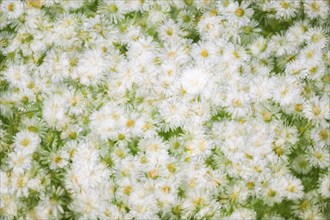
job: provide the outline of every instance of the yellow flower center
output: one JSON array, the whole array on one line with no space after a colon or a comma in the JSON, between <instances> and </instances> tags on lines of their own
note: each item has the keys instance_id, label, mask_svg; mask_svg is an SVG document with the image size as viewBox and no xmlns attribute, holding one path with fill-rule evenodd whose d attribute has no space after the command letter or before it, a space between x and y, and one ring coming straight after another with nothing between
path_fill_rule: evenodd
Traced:
<instances>
[{"instance_id":1,"label":"yellow flower center","mask_svg":"<svg viewBox=\"0 0 330 220\"><path fill-rule=\"evenodd\" d=\"M113 4L110 4L108 8L108 11L111 13L115 13L119 10L118 9L117 5Z\"/></svg>"},{"instance_id":2,"label":"yellow flower center","mask_svg":"<svg viewBox=\"0 0 330 220\"><path fill-rule=\"evenodd\" d=\"M240 107L242 104L240 100L238 99L233 99L232 101L232 105L235 107Z\"/></svg>"},{"instance_id":3,"label":"yellow flower center","mask_svg":"<svg viewBox=\"0 0 330 220\"><path fill-rule=\"evenodd\" d=\"M54 162L58 164L59 163L63 160L62 159L59 155L56 155L54 159Z\"/></svg>"},{"instance_id":4,"label":"yellow flower center","mask_svg":"<svg viewBox=\"0 0 330 220\"><path fill-rule=\"evenodd\" d=\"M235 50L233 53L233 56L237 59L241 58L240 57L239 53L237 53L239 52Z\"/></svg>"},{"instance_id":5,"label":"yellow flower center","mask_svg":"<svg viewBox=\"0 0 330 220\"><path fill-rule=\"evenodd\" d=\"M282 156L284 153L284 152L283 148L279 147L278 146L275 150L275 151L278 156Z\"/></svg>"},{"instance_id":6,"label":"yellow flower center","mask_svg":"<svg viewBox=\"0 0 330 220\"><path fill-rule=\"evenodd\" d=\"M18 188L23 188L25 184L24 178L22 177L21 177L17 180L17 184Z\"/></svg>"},{"instance_id":7,"label":"yellow flower center","mask_svg":"<svg viewBox=\"0 0 330 220\"><path fill-rule=\"evenodd\" d=\"M204 204L204 199L200 197L196 199L193 201L193 203L195 206L199 206Z\"/></svg>"},{"instance_id":8,"label":"yellow flower center","mask_svg":"<svg viewBox=\"0 0 330 220\"><path fill-rule=\"evenodd\" d=\"M294 107L295 111L300 112L303 110L303 105L301 104L296 104Z\"/></svg>"},{"instance_id":9,"label":"yellow flower center","mask_svg":"<svg viewBox=\"0 0 330 220\"><path fill-rule=\"evenodd\" d=\"M30 132L37 132L38 130L38 128L34 126L29 126L28 129Z\"/></svg>"},{"instance_id":10,"label":"yellow flower center","mask_svg":"<svg viewBox=\"0 0 330 220\"><path fill-rule=\"evenodd\" d=\"M308 164L306 160L302 160L300 161L299 162L299 167L302 168L303 168L307 167L307 163Z\"/></svg>"},{"instance_id":11,"label":"yellow flower center","mask_svg":"<svg viewBox=\"0 0 330 220\"><path fill-rule=\"evenodd\" d=\"M269 189L267 194L268 194L269 197L275 197L277 193L275 193L277 192L271 189Z\"/></svg>"},{"instance_id":12,"label":"yellow flower center","mask_svg":"<svg viewBox=\"0 0 330 220\"><path fill-rule=\"evenodd\" d=\"M77 136L76 132L73 131L69 133L69 137L72 139L76 139L77 137Z\"/></svg>"},{"instance_id":13,"label":"yellow flower center","mask_svg":"<svg viewBox=\"0 0 330 220\"><path fill-rule=\"evenodd\" d=\"M321 114L321 109L317 106L313 105L312 108L313 113L316 117L317 116Z\"/></svg>"},{"instance_id":14,"label":"yellow flower center","mask_svg":"<svg viewBox=\"0 0 330 220\"><path fill-rule=\"evenodd\" d=\"M174 149L178 149L180 147L180 143L178 142L174 142L172 146Z\"/></svg>"},{"instance_id":15,"label":"yellow flower center","mask_svg":"<svg viewBox=\"0 0 330 220\"><path fill-rule=\"evenodd\" d=\"M288 9L290 7L290 3L286 2L287 1L282 1L280 4L283 9Z\"/></svg>"},{"instance_id":16,"label":"yellow flower center","mask_svg":"<svg viewBox=\"0 0 330 220\"><path fill-rule=\"evenodd\" d=\"M30 143L29 139L26 138L22 140L21 143L22 146L27 147Z\"/></svg>"},{"instance_id":17,"label":"yellow flower center","mask_svg":"<svg viewBox=\"0 0 330 220\"><path fill-rule=\"evenodd\" d=\"M125 189L123 191L125 195L129 195L131 193L132 189L132 187L131 186L127 186L123 188Z\"/></svg>"},{"instance_id":18,"label":"yellow flower center","mask_svg":"<svg viewBox=\"0 0 330 220\"><path fill-rule=\"evenodd\" d=\"M135 125L135 121L131 119L129 119L128 121L127 119L126 125L127 127L131 127Z\"/></svg>"},{"instance_id":19,"label":"yellow flower center","mask_svg":"<svg viewBox=\"0 0 330 220\"><path fill-rule=\"evenodd\" d=\"M217 16L218 12L217 14L217 11L213 9L213 10L210 11L210 15L213 16Z\"/></svg>"},{"instance_id":20,"label":"yellow flower center","mask_svg":"<svg viewBox=\"0 0 330 220\"><path fill-rule=\"evenodd\" d=\"M267 122L271 121L272 117L272 113L268 112L264 112L262 115L264 121Z\"/></svg>"},{"instance_id":21,"label":"yellow flower center","mask_svg":"<svg viewBox=\"0 0 330 220\"><path fill-rule=\"evenodd\" d=\"M176 171L176 167L174 163L169 163L167 166L168 171L172 173L175 173Z\"/></svg>"},{"instance_id":22,"label":"yellow flower center","mask_svg":"<svg viewBox=\"0 0 330 220\"><path fill-rule=\"evenodd\" d=\"M9 5L8 3L8 11L13 12L15 9L15 4L14 3L10 3Z\"/></svg>"},{"instance_id":23,"label":"yellow flower center","mask_svg":"<svg viewBox=\"0 0 330 220\"><path fill-rule=\"evenodd\" d=\"M306 51L306 56L309 60L310 59L314 57L314 51L309 51L307 53Z\"/></svg>"},{"instance_id":24,"label":"yellow flower center","mask_svg":"<svg viewBox=\"0 0 330 220\"><path fill-rule=\"evenodd\" d=\"M125 156L125 152L121 149L117 149L115 153L116 153L116 154L119 158L123 158Z\"/></svg>"},{"instance_id":25,"label":"yellow flower center","mask_svg":"<svg viewBox=\"0 0 330 220\"><path fill-rule=\"evenodd\" d=\"M174 33L172 28L167 28L169 29L165 29L167 30L165 31L168 36L172 36L173 34Z\"/></svg>"},{"instance_id":26,"label":"yellow flower center","mask_svg":"<svg viewBox=\"0 0 330 220\"><path fill-rule=\"evenodd\" d=\"M209 56L209 54L207 50L206 49L202 49L200 53L201 56L205 58Z\"/></svg>"},{"instance_id":27,"label":"yellow flower center","mask_svg":"<svg viewBox=\"0 0 330 220\"><path fill-rule=\"evenodd\" d=\"M169 56L167 57L173 57L177 54L173 51L169 51L167 55Z\"/></svg>"},{"instance_id":28,"label":"yellow flower center","mask_svg":"<svg viewBox=\"0 0 330 220\"><path fill-rule=\"evenodd\" d=\"M317 73L318 69L319 68L315 66L311 68L310 69L310 73L314 75L315 74Z\"/></svg>"},{"instance_id":29,"label":"yellow flower center","mask_svg":"<svg viewBox=\"0 0 330 220\"><path fill-rule=\"evenodd\" d=\"M311 38L311 40L313 43L317 43L323 38L321 36L317 34L313 34Z\"/></svg>"},{"instance_id":30,"label":"yellow flower center","mask_svg":"<svg viewBox=\"0 0 330 220\"><path fill-rule=\"evenodd\" d=\"M147 173L147 176L152 179L156 179L158 177L158 173L157 169L153 169L151 170Z\"/></svg>"},{"instance_id":31,"label":"yellow flower center","mask_svg":"<svg viewBox=\"0 0 330 220\"><path fill-rule=\"evenodd\" d=\"M125 139L125 135L121 133L119 134L118 135L118 140L124 140Z\"/></svg>"},{"instance_id":32,"label":"yellow flower center","mask_svg":"<svg viewBox=\"0 0 330 220\"><path fill-rule=\"evenodd\" d=\"M300 203L299 207L301 211L302 209L302 211L307 209L308 208L310 204L309 201L305 200L304 200Z\"/></svg>"},{"instance_id":33,"label":"yellow flower center","mask_svg":"<svg viewBox=\"0 0 330 220\"><path fill-rule=\"evenodd\" d=\"M246 185L249 190L252 190L254 188L255 184L252 182L247 182L247 184Z\"/></svg>"},{"instance_id":34,"label":"yellow flower center","mask_svg":"<svg viewBox=\"0 0 330 220\"><path fill-rule=\"evenodd\" d=\"M164 193L169 193L170 191L170 187L168 186L164 186L162 189Z\"/></svg>"},{"instance_id":35,"label":"yellow flower center","mask_svg":"<svg viewBox=\"0 0 330 220\"><path fill-rule=\"evenodd\" d=\"M287 191L291 192L292 193L296 192L296 187L294 185L290 185L287 189Z\"/></svg>"},{"instance_id":36,"label":"yellow flower center","mask_svg":"<svg viewBox=\"0 0 330 220\"><path fill-rule=\"evenodd\" d=\"M244 12L245 13L243 9L241 8L237 8L235 12L235 15L239 17L240 17L244 16Z\"/></svg>"},{"instance_id":37,"label":"yellow flower center","mask_svg":"<svg viewBox=\"0 0 330 220\"><path fill-rule=\"evenodd\" d=\"M326 141L328 139L329 135L327 130L326 129L322 129L321 131L320 129L319 135L321 139L321 140Z\"/></svg>"},{"instance_id":38,"label":"yellow flower center","mask_svg":"<svg viewBox=\"0 0 330 220\"><path fill-rule=\"evenodd\" d=\"M27 0L28 6L30 7L39 8L40 9L42 7L43 3L44 0Z\"/></svg>"},{"instance_id":39,"label":"yellow flower center","mask_svg":"<svg viewBox=\"0 0 330 220\"><path fill-rule=\"evenodd\" d=\"M320 8L320 5L316 2L315 1L311 4L311 8L313 12L319 12Z\"/></svg>"},{"instance_id":40,"label":"yellow flower center","mask_svg":"<svg viewBox=\"0 0 330 220\"><path fill-rule=\"evenodd\" d=\"M321 152L318 151L314 153L314 156L319 160L323 158L323 156Z\"/></svg>"}]
</instances>

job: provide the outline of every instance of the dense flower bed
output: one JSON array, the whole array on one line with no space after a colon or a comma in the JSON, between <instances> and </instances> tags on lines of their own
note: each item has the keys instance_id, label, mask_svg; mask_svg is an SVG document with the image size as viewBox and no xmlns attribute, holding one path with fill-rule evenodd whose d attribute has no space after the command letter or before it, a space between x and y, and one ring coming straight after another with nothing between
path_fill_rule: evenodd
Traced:
<instances>
[{"instance_id":1,"label":"dense flower bed","mask_svg":"<svg viewBox=\"0 0 330 220\"><path fill-rule=\"evenodd\" d=\"M269 0L239 1L223 0L88 0L84 1L64 0L0 0L0 179L0 218L9 219L294 219L327 219L330 212L329 131L330 58L329 51L329 3L325 0Z\"/></svg>"}]
</instances>

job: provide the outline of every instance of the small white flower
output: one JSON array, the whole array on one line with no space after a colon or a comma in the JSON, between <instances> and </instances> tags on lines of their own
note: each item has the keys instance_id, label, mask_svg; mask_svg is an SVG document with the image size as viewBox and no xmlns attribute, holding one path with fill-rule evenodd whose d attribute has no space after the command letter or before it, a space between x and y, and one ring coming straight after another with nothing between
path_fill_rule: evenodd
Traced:
<instances>
[{"instance_id":1,"label":"small white flower","mask_svg":"<svg viewBox=\"0 0 330 220\"><path fill-rule=\"evenodd\" d=\"M30 154L34 152L39 145L41 141L40 137L36 134L35 133L25 130L16 134L14 144L15 148L17 152L21 152L25 154Z\"/></svg>"},{"instance_id":2,"label":"small white flower","mask_svg":"<svg viewBox=\"0 0 330 220\"><path fill-rule=\"evenodd\" d=\"M17 18L20 16L24 13L24 3L20 1L2 1L0 4L0 11L4 12L8 18L13 19Z\"/></svg>"},{"instance_id":3,"label":"small white flower","mask_svg":"<svg viewBox=\"0 0 330 220\"><path fill-rule=\"evenodd\" d=\"M304 188L300 180L301 179L293 178L292 176L288 176L284 178L283 179L284 183L285 181L286 186L285 191L286 195L285 195L288 199L292 200L296 200L302 198L304 193Z\"/></svg>"},{"instance_id":4,"label":"small white flower","mask_svg":"<svg viewBox=\"0 0 330 220\"><path fill-rule=\"evenodd\" d=\"M304 12L312 19L320 17L320 18L324 19L327 17L329 9L329 6L326 1L322 0L312 0L308 1L304 1Z\"/></svg>"},{"instance_id":5,"label":"small white flower","mask_svg":"<svg viewBox=\"0 0 330 220\"><path fill-rule=\"evenodd\" d=\"M314 146L309 149L308 156L308 161L314 166L319 167L322 169L327 168L330 162L330 157L328 149L325 147L318 146Z\"/></svg>"},{"instance_id":6,"label":"small white flower","mask_svg":"<svg viewBox=\"0 0 330 220\"><path fill-rule=\"evenodd\" d=\"M309 162L306 156L302 154L301 154L294 158L294 159L292 163L292 167L294 170L295 171L300 174L306 174L311 171L312 167Z\"/></svg>"},{"instance_id":7,"label":"small white flower","mask_svg":"<svg viewBox=\"0 0 330 220\"><path fill-rule=\"evenodd\" d=\"M50 155L51 162L50 165L50 169L62 168L68 164L69 154L63 150L57 153L53 151Z\"/></svg>"},{"instance_id":8,"label":"small white flower","mask_svg":"<svg viewBox=\"0 0 330 220\"><path fill-rule=\"evenodd\" d=\"M326 120L330 118L330 107L327 98L323 97L314 96L308 101L307 102L304 106L303 112L306 117L307 118L316 124L321 125L327 125Z\"/></svg>"},{"instance_id":9,"label":"small white flower","mask_svg":"<svg viewBox=\"0 0 330 220\"><path fill-rule=\"evenodd\" d=\"M328 175L324 175L324 176L320 178L319 182L319 184L320 182L318 191L322 196L322 197L326 198L330 198L330 176Z\"/></svg>"},{"instance_id":10,"label":"small white flower","mask_svg":"<svg viewBox=\"0 0 330 220\"><path fill-rule=\"evenodd\" d=\"M197 68L192 68L184 70L182 74L182 76L180 80L183 88L188 94L193 95L197 95L201 93L208 82L208 72L200 68L196 67Z\"/></svg>"},{"instance_id":11,"label":"small white flower","mask_svg":"<svg viewBox=\"0 0 330 220\"><path fill-rule=\"evenodd\" d=\"M229 217L228 215L228 219L234 220L239 219L256 219L256 212L254 210L243 208L239 208L241 209L236 209ZM227 217L226 218L227 220Z\"/></svg>"}]
</instances>

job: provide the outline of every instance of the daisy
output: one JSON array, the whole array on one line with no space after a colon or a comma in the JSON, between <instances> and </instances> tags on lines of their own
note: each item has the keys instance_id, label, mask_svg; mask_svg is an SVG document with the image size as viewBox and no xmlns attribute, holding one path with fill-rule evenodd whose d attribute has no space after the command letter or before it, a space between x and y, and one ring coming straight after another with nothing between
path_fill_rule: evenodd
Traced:
<instances>
[{"instance_id":1,"label":"daisy","mask_svg":"<svg viewBox=\"0 0 330 220\"><path fill-rule=\"evenodd\" d=\"M315 167L319 167L322 169L327 168L329 163L330 163L330 159L329 150L325 147L318 146L310 147L310 148L308 152L307 158L311 165Z\"/></svg>"},{"instance_id":2,"label":"daisy","mask_svg":"<svg viewBox=\"0 0 330 220\"><path fill-rule=\"evenodd\" d=\"M300 213L299 216L302 219L326 219L322 214L320 210L317 206L312 206L308 208L305 211Z\"/></svg>"},{"instance_id":3,"label":"daisy","mask_svg":"<svg viewBox=\"0 0 330 220\"><path fill-rule=\"evenodd\" d=\"M225 8L225 12L229 19L229 22L232 23L236 23L236 22L241 26L245 25L249 22L251 17L253 13L253 9L251 8L249 8L249 3L244 1L239 4L238 2L232 2Z\"/></svg>"},{"instance_id":4,"label":"daisy","mask_svg":"<svg viewBox=\"0 0 330 220\"><path fill-rule=\"evenodd\" d=\"M110 0L112 1L102 1L98 9L98 12L101 17L106 17L111 22L112 22L116 23L124 18L124 14L123 16L124 11L123 7L121 7L120 3L122 2L118 1Z\"/></svg>"},{"instance_id":5,"label":"daisy","mask_svg":"<svg viewBox=\"0 0 330 220\"><path fill-rule=\"evenodd\" d=\"M21 87L26 84L26 82L30 80L29 71L30 71L30 67L25 65L12 65L5 71L4 75L6 80L12 84L12 86Z\"/></svg>"},{"instance_id":6,"label":"daisy","mask_svg":"<svg viewBox=\"0 0 330 220\"><path fill-rule=\"evenodd\" d=\"M316 63L321 63L322 58L322 54L320 50L318 49L313 48L309 47L305 47L304 50L303 48L299 54L298 58L302 59L306 64L307 65L312 65Z\"/></svg>"},{"instance_id":7,"label":"daisy","mask_svg":"<svg viewBox=\"0 0 330 220\"><path fill-rule=\"evenodd\" d=\"M236 118L239 117L245 116L250 113L251 113L250 104L249 106L250 100L248 94L245 94L241 92L231 91L229 91L226 98L226 106L228 110L228 112L232 114L232 116Z\"/></svg>"},{"instance_id":8,"label":"daisy","mask_svg":"<svg viewBox=\"0 0 330 220\"><path fill-rule=\"evenodd\" d=\"M51 161L50 165L50 169L54 169L61 168L65 167L68 163L69 157L69 153L63 150L61 150L61 151L57 153L58 152L51 152L49 156L50 156Z\"/></svg>"},{"instance_id":9,"label":"daisy","mask_svg":"<svg viewBox=\"0 0 330 220\"><path fill-rule=\"evenodd\" d=\"M330 178L329 174L327 175L322 175L324 176L320 178L319 183L319 187L318 192L325 198L329 198L330 196Z\"/></svg>"},{"instance_id":10,"label":"daisy","mask_svg":"<svg viewBox=\"0 0 330 220\"><path fill-rule=\"evenodd\" d=\"M40 137L36 134L28 131L26 130L22 130L24 131L21 131L16 134L14 140L15 138L14 144L16 148L17 152L21 152L25 154L25 155L33 153L36 149L40 143L41 141Z\"/></svg>"},{"instance_id":11,"label":"daisy","mask_svg":"<svg viewBox=\"0 0 330 220\"><path fill-rule=\"evenodd\" d=\"M86 51L86 52L79 61L78 63L78 67L74 75L74 78L78 79L83 85L95 85L102 79L104 75L103 71L105 70L105 62L103 58L104 56L100 50L93 50L91 51Z\"/></svg>"},{"instance_id":12,"label":"daisy","mask_svg":"<svg viewBox=\"0 0 330 220\"><path fill-rule=\"evenodd\" d=\"M197 25L197 29L201 36L201 39L204 40L213 40L219 38L221 34L221 26L218 24L221 22L221 18L217 16L206 16L204 15L199 21Z\"/></svg>"},{"instance_id":13,"label":"daisy","mask_svg":"<svg viewBox=\"0 0 330 220\"><path fill-rule=\"evenodd\" d=\"M16 152L11 152L8 156L8 165L13 168L13 173L22 173L27 170L31 168L31 164L32 162L31 157L29 157L24 153L20 151Z\"/></svg>"},{"instance_id":14,"label":"daisy","mask_svg":"<svg viewBox=\"0 0 330 220\"><path fill-rule=\"evenodd\" d=\"M0 5L0 10L10 19L15 19L22 15L24 12L24 3L20 1L2 1Z\"/></svg>"},{"instance_id":15,"label":"daisy","mask_svg":"<svg viewBox=\"0 0 330 220\"><path fill-rule=\"evenodd\" d=\"M6 49L9 45L9 43L13 37L11 33L9 32L2 31L2 33L0 33L0 48L3 50L3 54L6 54Z\"/></svg>"},{"instance_id":16,"label":"daisy","mask_svg":"<svg viewBox=\"0 0 330 220\"><path fill-rule=\"evenodd\" d=\"M289 41L294 43L298 45L301 45L304 41L306 38L306 36L305 35L309 28L309 24L304 20L300 20L302 21L298 21L291 26L286 33L287 38L288 36Z\"/></svg>"},{"instance_id":17,"label":"daisy","mask_svg":"<svg viewBox=\"0 0 330 220\"><path fill-rule=\"evenodd\" d=\"M66 114L67 108L67 104L61 95L56 94L50 97L44 101L43 115L43 119L47 122L47 124L53 127L63 127L68 121L69 120Z\"/></svg>"},{"instance_id":18,"label":"daisy","mask_svg":"<svg viewBox=\"0 0 330 220\"><path fill-rule=\"evenodd\" d=\"M81 2L78 2L74 0L62 0L64 1L59 1L60 5L66 10L68 11L71 10L76 10L80 8L80 6L81 8L84 2L80 1Z\"/></svg>"},{"instance_id":19,"label":"daisy","mask_svg":"<svg viewBox=\"0 0 330 220\"><path fill-rule=\"evenodd\" d=\"M295 13L297 12L299 6L299 2L297 1L282 0L280 1L272 1L273 4L274 2L276 6L275 8L276 12L275 16L278 18L282 18L287 19L293 17L295 17Z\"/></svg>"},{"instance_id":20,"label":"daisy","mask_svg":"<svg viewBox=\"0 0 330 220\"><path fill-rule=\"evenodd\" d=\"M104 209L105 203L101 200L101 196L100 194L92 193L94 194L89 193L87 194L82 192L82 193L77 194L76 197L78 199L73 200L72 209L77 212L80 213L82 218L93 219L98 218L99 213Z\"/></svg>"},{"instance_id":21,"label":"daisy","mask_svg":"<svg viewBox=\"0 0 330 220\"><path fill-rule=\"evenodd\" d=\"M158 24L166 21L167 15L170 11L171 9L170 5L171 1L150 1L150 9L148 12L148 16L147 23L151 26L155 24Z\"/></svg>"},{"instance_id":22,"label":"daisy","mask_svg":"<svg viewBox=\"0 0 330 220\"><path fill-rule=\"evenodd\" d=\"M285 195L288 199L292 200L296 200L302 198L304 193L304 188L300 180L301 179L293 178L292 176L288 176L283 180L286 184L285 193L287 194Z\"/></svg>"},{"instance_id":23,"label":"daisy","mask_svg":"<svg viewBox=\"0 0 330 220\"><path fill-rule=\"evenodd\" d=\"M202 62L204 62L211 65L215 63L215 61L216 47L215 47L211 44L207 42L203 42L196 45L194 44L192 48L191 54L198 64L198 62L204 63Z\"/></svg>"},{"instance_id":24,"label":"daisy","mask_svg":"<svg viewBox=\"0 0 330 220\"><path fill-rule=\"evenodd\" d=\"M310 164L306 156L302 154L300 154L296 157L295 157L292 163L292 169L298 173L301 174L306 174L310 172L312 168L312 166L310 166Z\"/></svg>"},{"instance_id":25,"label":"daisy","mask_svg":"<svg viewBox=\"0 0 330 220\"><path fill-rule=\"evenodd\" d=\"M313 27L309 29L306 34L306 39L310 48L323 49L328 43L328 39L327 35L323 29L321 28L313 28Z\"/></svg>"},{"instance_id":26,"label":"daisy","mask_svg":"<svg viewBox=\"0 0 330 220\"><path fill-rule=\"evenodd\" d=\"M274 77L274 80L276 80L276 85L273 91L273 97L274 101L278 102L281 106L284 106L290 104L295 98L299 96L301 88L300 87L300 81L298 80L294 77L280 77L276 79Z\"/></svg>"},{"instance_id":27,"label":"daisy","mask_svg":"<svg viewBox=\"0 0 330 220\"><path fill-rule=\"evenodd\" d=\"M311 132L311 137L315 143L316 145L325 146L330 144L330 132L328 128L329 127L316 127L318 128L313 128Z\"/></svg>"},{"instance_id":28,"label":"daisy","mask_svg":"<svg viewBox=\"0 0 330 220\"><path fill-rule=\"evenodd\" d=\"M186 33L181 29L180 25L171 20L164 22L161 26L160 24L158 32L159 34L159 38L164 41L170 42L174 42L179 41L181 37L185 36Z\"/></svg>"},{"instance_id":29,"label":"daisy","mask_svg":"<svg viewBox=\"0 0 330 220\"><path fill-rule=\"evenodd\" d=\"M193 27L193 26L195 19L195 14L193 13L189 10L180 10L178 16L178 22L185 28L189 28Z\"/></svg>"},{"instance_id":30,"label":"daisy","mask_svg":"<svg viewBox=\"0 0 330 220\"><path fill-rule=\"evenodd\" d=\"M285 35L277 34L273 36L272 37L269 43L269 46L268 46L271 51L275 51L276 56L280 56L288 54L292 54L295 50L295 48L294 41L289 41L289 40Z\"/></svg>"},{"instance_id":31,"label":"daisy","mask_svg":"<svg viewBox=\"0 0 330 220\"><path fill-rule=\"evenodd\" d=\"M29 181L30 179L27 173L13 173L13 177L12 175L11 179L13 186L13 187L17 196L19 197L26 196L24 197L28 196L29 192Z\"/></svg>"},{"instance_id":32,"label":"daisy","mask_svg":"<svg viewBox=\"0 0 330 220\"><path fill-rule=\"evenodd\" d=\"M329 9L329 7L326 1L312 0L310 1L304 1L304 11L307 15L309 17L313 19L316 18L321 17L319 18L325 19L327 16Z\"/></svg>"},{"instance_id":33,"label":"daisy","mask_svg":"<svg viewBox=\"0 0 330 220\"><path fill-rule=\"evenodd\" d=\"M192 68L184 70L182 73L181 79L180 79L182 87L189 95L197 95L201 93L208 82L209 73L203 69L202 68L194 67L196 68Z\"/></svg>"},{"instance_id":34,"label":"daisy","mask_svg":"<svg viewBox=\"0 0 330 220\"><path fill-rule=\"evenodd\" d=\"M257 21L253 20L251 20L250 23L244 26L243 25L242 32L242 43L249 43L254 40L258 37L262 29L258 28L259 23Z\"/></svg>"},{"instance_id":35,"label":"daisy","mask_svg":"<svg viewBox=\"0 0 330 220\"><path fill-rule=\"evenodd\" d=\"M326 71L326 69L324 65L320 64L310 64L312 65L308 65L303 72L307 79L309 79L316 80L321 78L325 75Z\"/></svg>"},{"instance_id":36,"label":"daisy","mask_svg":"<svg viewBox=\"0 0 330 220\"><path fill-rule=\"evenodd\" d=\"M330 112L329 114L330 108L328 101L325 97L321 97L315 96L308 100L303 110L305 117L312 121L314 123L320 125L326 125L326 120L330 118Z\"/></svg>"},{"instance_id":37,"label":"daisy","mask_svg":"<svg viewBox=\"0 0 330 220\"><path fill-rule=\"evenodd\" d=\"M255 219L256 217L256 212L250 209L242 208L234 210L234 211L230 216L226 217L227 220L227 218L232 220L241 219Z\"/></svg>"},{"instance_id":38,"label":"daisy","mask_svg":"<svg viewBox=\"0 0 330 220\"><path fill-rule=\"evenodd\" d=\"M277 180L273 182L268 186L263 189L263 200L269 205L274 205L275 203L279 203L282 201L285 194L283 194L285 193L281 190L285 187Z\"/></svg>"},{"instance_id":39,"label":"daisy","mask_svg":"<svg viewBox=\"0 0 330 220\"><path fill-rule=\"evenodd\" d=\"M164 48L162 51L160 51L159 57L161 61L163 66L168 65L178 68L178 66L182 65L187 62L189 58L187 52L186 53L186 48L182 45L175 42L171 42L173 43L165 43ZM172 76L171 72L168 72L168 75Z\"/></svg>"},{"instance_id":40,"label":"daisy","mask_svg":"<svg viewBox=\"0 0 330 220\"><path fill-rule=\"evenodd\" d=\"M268 41L263 37L259 37L251 44L250 49L252 53L253 54L257 56L263 57L267 57L268 53L269 55L269 50L267 50L268 45Z\"/></svg>"}]
</instances>

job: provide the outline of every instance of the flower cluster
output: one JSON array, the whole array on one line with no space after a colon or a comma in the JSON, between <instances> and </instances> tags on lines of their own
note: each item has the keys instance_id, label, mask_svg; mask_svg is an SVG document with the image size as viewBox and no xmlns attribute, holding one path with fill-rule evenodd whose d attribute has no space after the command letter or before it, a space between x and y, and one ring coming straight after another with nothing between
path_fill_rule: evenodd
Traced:
<instances>
[{"instance_id":1,"label":"flower cluster","mask_svg":"<svg viewBox=\"0 0 330 220\"><path fill-rule=\"evenodd\" d=\"M327 219L330 212L330 152L329 53L329 3L325 0L220 0L23 0L0 0L0 218L9 219L258 219Z\"/></svg>"}]
</instances>

